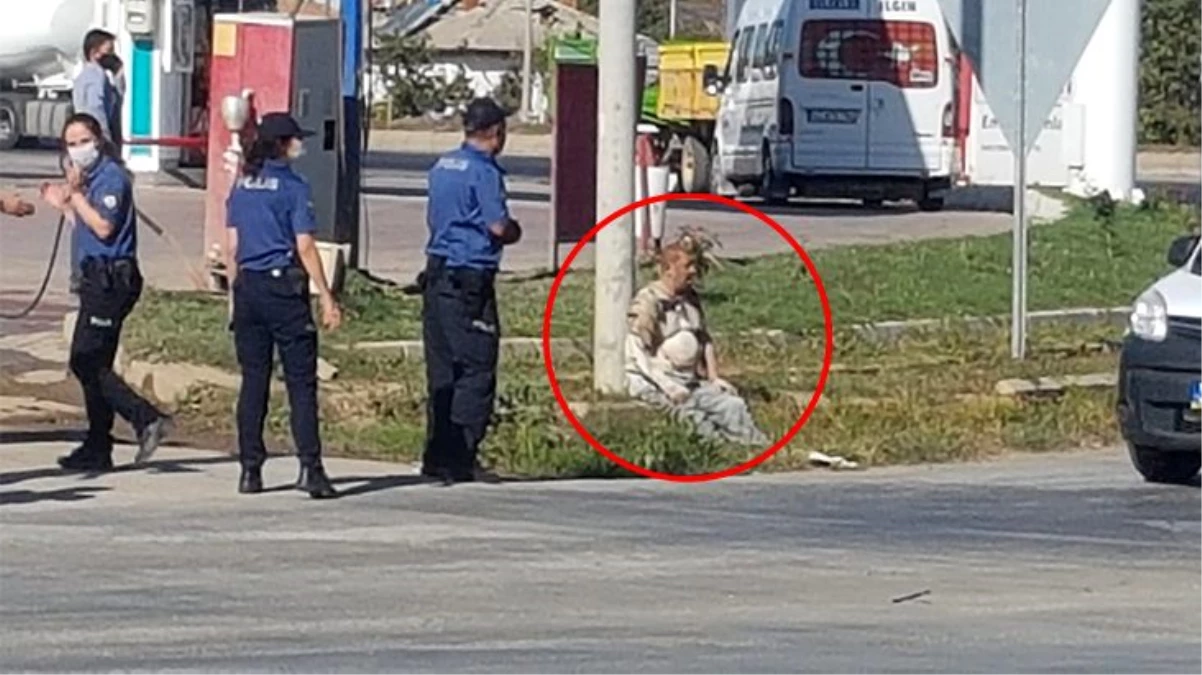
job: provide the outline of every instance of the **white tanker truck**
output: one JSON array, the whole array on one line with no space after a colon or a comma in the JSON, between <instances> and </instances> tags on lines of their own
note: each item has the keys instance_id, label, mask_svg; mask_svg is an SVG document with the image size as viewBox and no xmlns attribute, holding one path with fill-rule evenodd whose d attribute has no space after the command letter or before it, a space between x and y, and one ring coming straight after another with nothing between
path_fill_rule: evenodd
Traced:
<instances>
[{"instance_id":1,"label":"white tanker truck","mask_svg":"<svg viewBox=\"0 0 1202 675\"><path fill-rule=\"evenodd\" d=\"M71 111L71 85L82 61L82 42L87 31L98 24L95 20L96 0L0 0L0 130L0 150L10 149L21 140L57 137Z\"/></svg>"}]
</instances>

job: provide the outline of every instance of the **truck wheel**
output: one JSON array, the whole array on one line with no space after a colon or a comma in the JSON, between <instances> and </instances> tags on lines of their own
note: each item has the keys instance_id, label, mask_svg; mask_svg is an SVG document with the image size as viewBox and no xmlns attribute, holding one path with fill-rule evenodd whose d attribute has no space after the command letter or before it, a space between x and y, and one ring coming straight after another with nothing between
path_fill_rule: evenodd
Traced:
<instances>
[{"instance_id":1,"label":"truck wheel","mask_svg":"<svg viewBox=\"0 0 1202 675\"><path fill-rule=\"evenodd\" d=\"M683 192L692 193L702 193L710 191L711 165L711 157L709 152L701 141L693 136L685 136L682 142L679 173L680 177L680 188Z\"/></svg>"},{"instance_id":2,"label":"truck wheel","mask_svg":"<svg viewBox=\"0 0 1202 675\"><path fill-rule=\"evenodd\" d=\"M21 126L17 110L13 103L8 100L0 99L0 150L10 150L16 146L21 136L20 132Z\"/></svg>"},{"instance_id":3,"label":"truck wheel","mask_svg":"<svg viewBox=\"0 0 1202 675\"><path fill-rule=\"evenodd\" d=\"M1171 484L1183 484L1194 478L1202 467L1202 455L1197 452L1166 452L1145 446L1129 445L1129 453L1133 464L1138 472L1149 482Z\"/></svg>"}]
</instances>

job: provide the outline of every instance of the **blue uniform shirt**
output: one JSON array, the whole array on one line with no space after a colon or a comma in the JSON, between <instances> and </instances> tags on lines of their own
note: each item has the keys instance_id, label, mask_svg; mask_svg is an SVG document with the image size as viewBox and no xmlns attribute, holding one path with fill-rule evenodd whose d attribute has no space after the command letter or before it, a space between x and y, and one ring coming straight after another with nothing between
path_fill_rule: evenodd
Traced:
<instances>
[{"instance_id":1,"label":"blue uniform shirt","mask_svg":"<svg viewBox=\"0 0 1202 675\"><path fill-rule=\"evenodd\" d=\"M88 202L104 218L114 226L114 230L108 238L102 239L77 216L72 239L72 254L73 264L76 268L85 258L122 259L136 258L137 252L137 236L136 219L131 180L124 168L108 156L102 156L85 174L85 195Z\"/></svg>"},{"instance_id":2,"label":"blue uniform shirt","mask_svg":"<svg viewBox=\"0 0 1202 675\"><path fill-rule=\"evenodd\" d=\"M446 258L448 267L463 267L496 271L500 265L502 244L490 231L488 226L509 219L504 181L504 171L490 155L466 143L461 147L442 156L429 171L427 221L430 235L426 253Z\"/></svg>"},{"instance_id":3,"label":"blue uniform shirt","mask_svg":"<svg viewBox=\"0 0 1202 675\"><path fill-rule=\"evenodd\" d=\"M263 271L295 265L296 238L297 234L315 234L316 222L309 183L282 160L266 161L259 176L244 176L239 178L227 201L227 226L237 230L236 260L239 268L255 271Z\"/></svg>"}]
</instances>

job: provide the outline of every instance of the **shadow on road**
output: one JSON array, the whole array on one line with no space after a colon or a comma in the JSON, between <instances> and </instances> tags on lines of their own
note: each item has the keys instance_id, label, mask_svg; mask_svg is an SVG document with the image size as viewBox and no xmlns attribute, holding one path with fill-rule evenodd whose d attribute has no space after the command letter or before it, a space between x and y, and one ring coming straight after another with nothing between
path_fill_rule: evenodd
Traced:
<instances>
[{"instance_id":1,"label":"shadow on road","mask_svg":"<svg viewBox=\"0 0 1202 675\"><path fill-rule=\"evenodd\" d=\"M420 476L409 474L362 477L361 476L341 477L332 478L332 482L338 486L356 483L359 484L348 488L340 489L340 494L343 498L363 495L385 490L408 487L412 487L424 484L426 480Z\"/></svg>"},{"instance_id":2,"label":"shadow on road","mask_svg":"<svg viewBox=\"0 0 1202 675\"><path fill-rule=\"evenodd\" d=\"M16 490L5 492L0 492L0 506L6 505L29 504L48 501L61 502L75 502L94 498L96 493L108 491L110 488L99 486L80 487L66 488L42 492L27 490Z\"/></svg>"}]
</instances>

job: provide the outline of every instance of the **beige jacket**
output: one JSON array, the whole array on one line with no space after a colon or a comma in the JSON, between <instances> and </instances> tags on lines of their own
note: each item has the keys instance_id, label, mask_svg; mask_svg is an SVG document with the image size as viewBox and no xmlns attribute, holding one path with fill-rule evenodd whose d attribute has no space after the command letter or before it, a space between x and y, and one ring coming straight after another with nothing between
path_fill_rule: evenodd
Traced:
<instances>
[{"instance_id":1,"label":"beige jacket","mask_svg":"<svg viewBox=\"0 0 1202 675\"><path fill-rule=\"evenodd\" d=\"M657 281L641 289L630 305L627 318L629 330L626 343L626 370L628 374L644 376L668 394L696 383L705 373L705 348L709 341L704 315L698 296L692 291L674 297Z\"/></svg>"}]
</instances>

